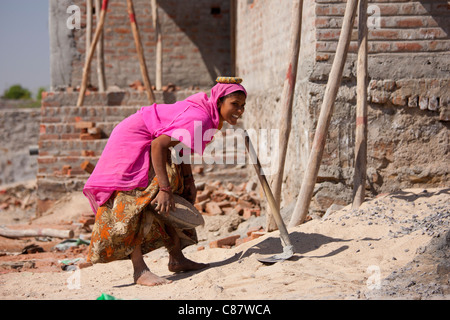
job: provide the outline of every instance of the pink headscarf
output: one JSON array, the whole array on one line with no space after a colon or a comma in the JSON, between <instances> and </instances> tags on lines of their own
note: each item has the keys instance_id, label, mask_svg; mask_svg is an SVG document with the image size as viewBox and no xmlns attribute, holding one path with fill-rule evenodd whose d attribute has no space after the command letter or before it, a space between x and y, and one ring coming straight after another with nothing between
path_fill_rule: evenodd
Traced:
<instances>
[{"instance_id":1,"label":"pink headscarf","mask_svg":"<svg viewBox=\"0 0 450 320\"><path fill-rule=\"evenodd\" d=\"M141 108L138 112L125 119L115 127L95 168L85 185L83 192L88 199L94 212L108 200L114 191L123 191L146 187L148 183L148 174L151 165L150 156L151 141L163 134L178 140L197 153L202 154L208 141L202 141L195 143L195 137L203 137L207 130L218 128L220 119L217 103L220 98L236 91L242 91L247 95L246 91L241 84L219 84L213 87L209 98L204 92L195 94L182 101L171 104L155 104L151 106ZM182 141L177 133L181 130L188 133L186 141ZM201 124L200 130L195 126L196 122Z\"/></svg>"},{"instance_id":2,"label":"pink headscarf","mask_svg":"<svg viewBox=\"0 0 450 320\"><path fill-rule=\"evenodd\" d=\"M188 102L193 103L206 109L216 129L219 124L219 113L217 109L217 103L220 98L237 91L242 91L247 97L247 92L243 86L239 84L226 84L218 83L211 89L211 93L209 99L206 94L202 92L189 97L184 101Z\"/></svg>"}]
</instances>

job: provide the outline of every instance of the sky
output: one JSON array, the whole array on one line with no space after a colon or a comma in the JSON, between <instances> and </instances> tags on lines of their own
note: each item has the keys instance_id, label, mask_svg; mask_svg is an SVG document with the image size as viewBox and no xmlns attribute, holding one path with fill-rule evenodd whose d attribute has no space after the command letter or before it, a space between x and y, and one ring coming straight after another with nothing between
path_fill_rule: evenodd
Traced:
<instances>
[{"instance_id":1,"label":"sky","mask_svg":"<svg viewBox=\"0 0 450 320\"><path fill-rule=\"evenodd\" d=\"M31 91L34 98L39 87L44 87L49 89L50 83L50 56L48 22L49 0L0 0L0 96L3 95L4 91L12 85L19 84Z\"/></svg>"}]
</instances>

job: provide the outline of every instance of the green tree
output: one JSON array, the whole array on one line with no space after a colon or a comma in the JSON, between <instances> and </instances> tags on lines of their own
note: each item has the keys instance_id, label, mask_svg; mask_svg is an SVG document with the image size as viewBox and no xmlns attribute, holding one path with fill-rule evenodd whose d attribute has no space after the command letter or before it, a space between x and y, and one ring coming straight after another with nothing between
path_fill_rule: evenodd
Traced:
<instances>
[{"instance_id":1,"label":"green tree","mask_svg":"<svg viewBox=\"0 0 450 320\"><path fill-rule=\"evenodd\" d=\"M7 99L12 99L16 100L21 99L31 99L31 92L27 89L18 84L11 86L9 89L5 90L3 97Z\"/></svg>"},{"instance_id":2,"label":"green tree","mask_svg":"<svg viewBox=\"0 0 450 320\"><path fill-rule=\"evenodd\" d=\"M40 87L38 90L36 99L37 101L41 101L42 97L42 92L44 92L48 90L44 87Z\"/></svg>"}]
</instances>

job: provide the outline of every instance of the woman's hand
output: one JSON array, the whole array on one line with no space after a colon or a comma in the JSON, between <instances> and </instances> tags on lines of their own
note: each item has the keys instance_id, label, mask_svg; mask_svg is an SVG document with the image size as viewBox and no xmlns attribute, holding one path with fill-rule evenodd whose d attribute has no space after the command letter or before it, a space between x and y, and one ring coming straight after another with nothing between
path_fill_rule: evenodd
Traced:
<instances>
[{"instance_id":1,"label":"woman's hand","mask_svg":"<svg viewBox=\"0 0 450 320\"><path fill-rule=\"evenodd\" d=\"M170 189L170 184L167 173L166 168L167 159L168 155L168 148L176 145L179 141L172 141L171 137L165 135L161 135L153 140L151 144L151 154L152 164L155 171L155 174L158 179L158 183L160 187L160 190L155 198L151 203L154 207L156 204L155 210L160 214L168 215L171 209L175 208L175 204L172 192Z\"/></svg>"},{"instance_id":2,"label":"woman's hand","mask_svg":"<svg viewBox=\"0 0 450 320\"><path fill-rule=\"evenodd\" d=\"M169 192L160 190L157 195L153 200L151 203L154 207L156 204L155 210L160 214L167 216L172 209L175 208L175 204L174 199L172 192Z\"/></svg>"}]
</instances>

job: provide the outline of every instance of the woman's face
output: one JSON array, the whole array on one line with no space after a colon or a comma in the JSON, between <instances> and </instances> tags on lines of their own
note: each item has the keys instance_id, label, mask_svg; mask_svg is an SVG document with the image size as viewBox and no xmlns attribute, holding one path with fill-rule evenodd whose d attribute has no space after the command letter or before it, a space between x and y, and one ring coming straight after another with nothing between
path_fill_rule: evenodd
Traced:
<instances>
[{"instance_id":1,"label":"woman's face","mask_svg":"<svg viewBox=\"0 0 450 320\"><path fill-rule=\"evenodd\" d=\"M237 125L237 120L241 117L245 110L246 96L242 93L233 95L224 99L222 103L218 105L220 112L220 120L225 121L232 125Z\"/></svg>"}]
</instances>

